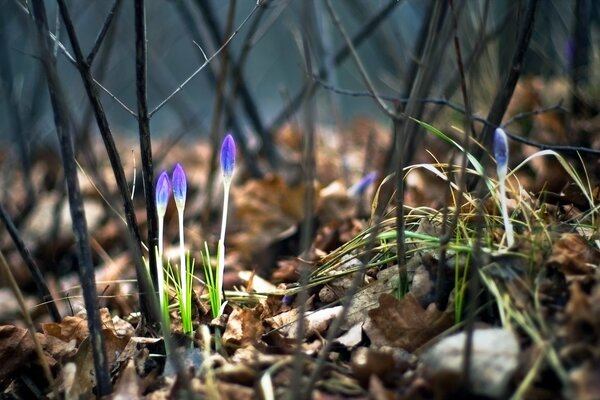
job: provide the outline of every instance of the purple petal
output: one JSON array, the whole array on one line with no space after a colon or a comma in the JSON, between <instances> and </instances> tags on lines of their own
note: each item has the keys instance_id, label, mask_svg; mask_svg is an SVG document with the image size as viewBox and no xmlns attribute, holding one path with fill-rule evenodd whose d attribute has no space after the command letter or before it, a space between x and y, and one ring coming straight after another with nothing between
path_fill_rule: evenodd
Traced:
<instances>
[{"instance_id":1,"label":"purple petal","mask_svg":"<svg viewBox=\"0 0 600 400\"><path fill-rule=\"evenodd\" d=\"M221 149L220 158L222 173L224 177L229 178L233 175L235 165L236 149L235 142L232 135L228 134L225 138L222 145Z\"/></svg>"},{"instance_id":2,"label":"purple petal","mask_svg":"<svg viewBox=\"0 0 600 400\"><path fill-rule=\"evenodd\" d=\"M178 208L183 208L185 204L187 190L187 186L186 175L184 170L181 164L177 163L173 172L172 177L172 184L173 192L176 204Z\"/></svg>"},{"instance_id":3,"label":"purple petal","mask_svg":"<svg viewBox=\"0 0 600 400\"><path fill-rule=\"evenodd\" d=\"M348 189L348 194L351 196L359 196L364 193L365 190L374 182L377 177L377 172L373 171L366 175L362 178L356 183Z\"/></svg>"},{"instance_id":4,"label":"purple petal","mask_svg":"<svg viewBox=\"0 0 600 400\"><path fill-rule=\"evenodd\" d=\"M163 215L165 213L171 192L171 186L167 172L163 171L160 175L157 182L155 192L156 198L156 202L157 210L159 215Z\"/></svg>"},{"instance_id":5,"label":"purple petal","mask_svg":"<svg viewBox=\"0 0 600 400\"><path fill-rule=\"evenodd\" d=\"M496 160L498 168L506 168L508 161L508 145L507 138L506 134L503 129L497 128L494 133L493 146L494 156Z\"/></svg>"}]
</instances>

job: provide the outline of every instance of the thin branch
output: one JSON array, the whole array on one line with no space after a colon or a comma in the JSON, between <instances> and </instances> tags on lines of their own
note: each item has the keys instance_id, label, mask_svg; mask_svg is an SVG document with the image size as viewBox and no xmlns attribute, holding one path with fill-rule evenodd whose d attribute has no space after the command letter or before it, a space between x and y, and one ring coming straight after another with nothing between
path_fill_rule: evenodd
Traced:
<instances>
[{"instance_id":1,"label":"thin branch","mask_svg":"<svg viewBox=\"0 0 600 400\"><path fill-rule=\"evenodd\" d=\"M299 108L305 98L311 97L315 92L317 87L314 81L303 85L297 94L287 102L287 106L283 108L271 123L268 129L269 132L274 132ZM400 0L392 0L380 10L352 37L351 42L355 48L359 47L373 32L392 12L396 7L403 2ZM333 65L337 66L343 62L350 54L350 50L347 44L344 44L335 54L333 58ZM318 73L319 79L327 78L325 65L319 69Z\"/></svg>"},{"instance_id":2,"label":"thin branch","mask_svg":"<svg viewBox=\"0 0 600 400\"><path fill-rule=\"evenodd\" d=\"M77 68L77 62L75 58L49 29L45 33L60 50L70 63ZM137 115L111 92L99 82L93 79L94 84L96 85L105 92L122 107L130 114L135 118L137 118ZM28 9L28 8L22 5L18 0L14 0L20 9L28 15L35 21L34 17Z\"/></svg>"},{"instance_id":3,"label":"thin branch","mask_svg":"<svg viewBox=\"0 0 600 400\"><path fill-rule=\"evenodd\" d=\"M230 90L231 94L225 99L227 103L231 102L231 98L238 97L250 123L256 133L260 137L261 145L260 152L265 155L272 168L277 169L278 160L278 154L269 135L269 131L266 130L254 99L244 80L242 66L247 53L247 46L245 45L240 54L240 60L236 61L232 55L228 55L229 74L232 78L233 83L230 84ZM227 29L224 35L221 33L221 29L218 22L217 14L212 3L203 1L192 3L198 6L205 21L212 39L216 46L226 37L230 36L231 27ZM258 26L267 8L264 1L261 7L257 13L248 29L246 44L250 42L251 36ZM235 107L228 107L225 114L230 114L229 110L235 112Z\"/></svg>"},{"instance_id":4,"label":"thin branch","mask_svg":"<svg viewBox=\"0 0 600 400\"><path fill-rule=\"evenodd\" d=\"M126 177L123 169L121 160L102 104L92 78L90 65L86 62L73 25L68 9L64 0L58 0L59 8L77 60L76 65L79 71L98 126L99 131L103 140L123 205L128 229L133 242L141 252L142 241L133 204L131 199ZM140 288L140 307L143 316L151 322L155 321L150 310L148 294L153 292L152 287L148 281L145 269L136 269L136 274Z\"/></svg>"},{"instance_id":5,"label":"thin branch","mask_svg":"<svg viewBox=\"0 0 600 400\"><path fill-rule=\"evenodd\" d=\"M116 16L121 4L122 4L122 0L115 0L113 4L95 41L95 42L86 59L87 64L92 64L95 57L99 50L115 16Z\"/></svg>"},{"instance_id":6,"label":"thin branch","mask_svg":"<svg viewBox=\"0 0 600 400\"><path fill-rule=\"evenodd\" d=\"M597 155L600 154L600 150L585 147L561 145L552 145L536 142L510 132L505 129L507 136L515 141L535 147L544 150L550 150L559 151L568 154L584 153ZM377 94L378 98L391 102L402 103L407 103L411 100L418 103L426 103L444 106L460 113L465 114L464 108L443 98L425 98L419 99L397 98L393 96ZM562 105L562 100L556 104L551 106L535 109L534 110L517 114L500 126L504 128L517 122L524 119L541 114L553 112L568 112ZM315 78L315 82L327 89L335 93L352 97L374 97L371 93L363 91L353 91L344 89L336 88ZM470 117L475 121L479 122L494 129L499 126L489 121L484 117L474 114Z\"/></svg>"},{"instance_id":7,"label":"thin branch","mask_svg":"<svg viewBox=\"0 0 600 400\"><path fill-rule=\"evenodd\" d=\"M78 256L79 272L87 315L88 326L92 349L97 386L97 395L101 397L110 394L112 390L104 341L101 330L101 324L93 263L82 196L80 191L74 159L74 151L72 145L72 133L70 129L68 111L46 34L48 27L46 12L43 0L32 0L36 24L38 42L54 115L54 120L59 141L67 187L72 223L78 250Z\"/></svg>"},{"instance_id":8,"label":"thin branch","mask_svg":"<svg viewBox=\"0 0 600 400\"><path fill-rule=\"evenodd\" d=\"M60 322L62 319L55 302L47 286L43 275L34 259L10 217L2 205L0 203L0 219L2 220L18 251L29 270L31 274L42 303L45 303L51 317L54 322Z\"/></svg>"},{"instance_id":9,"label":"thin branch","mask_svg":"<svg viewBox=\"0 0 600 400\"><path fill-rule=\"evenodd\" d=\"M135 37L136 57L135 61L137 109L141 159L142 163L142 179L146 205L148 244L149 267L154 285L157 288L156 249L158 245L158 219L154 191L154 176L151 140L147 102L147 50L145 0L135 0L134 4L135 24Z\"/></svg>"},{"instance_id":10,"label":"thin branch","mask_svg":"<svg viewBox=\"0 0 600 400\"><path fill-rule=\"evenodd\" d=\"M502 85L498 91L490 110L486 119L491 124L485 126L480 135L479 141L484 147L480 149L476 149L476 158L481 158L483 154L483 148L489 148L491 143L492 134L494 129L492 125L499 126L512 96L518 80L525 55L529 46L531 35L533 30L538 0L529 0L527 3L516 46L508 73Z\"/></svg>"},{"instance_id":11,"label":"thin branch","mask_svg":"<svg viewBox=\"0 0 600 400\"><path fill-rule=\"evenodd\" d=\"M383 112L393 120L399 119L402 116L396 112L383 102L377 95L371 80L353 44L351 39L342 25L331 4L331 0L327 0L324 2L334 24L344 39L356 64L360 74L368 90L373 96L376 101L376 103Z\"/></svg>"},{"instance_id":12,"label":"thin branch","mask_svg":"<svg viewBox=\"0 0 600 400\"><path fill-rule=\"evenodd\" d=\"M228 46L231 41L240 31L244 26L250 19L254 13L258 10L261 4L258 1L251 11L242 22L235 30L232 34L214 54L210 57L197 69L186 79L169 95L162 101L152 110L148 114L148 118L152 118L153 115L159 110L172 98L177 94L200 72L224 49Z\"/></svg>"}]
</instances>

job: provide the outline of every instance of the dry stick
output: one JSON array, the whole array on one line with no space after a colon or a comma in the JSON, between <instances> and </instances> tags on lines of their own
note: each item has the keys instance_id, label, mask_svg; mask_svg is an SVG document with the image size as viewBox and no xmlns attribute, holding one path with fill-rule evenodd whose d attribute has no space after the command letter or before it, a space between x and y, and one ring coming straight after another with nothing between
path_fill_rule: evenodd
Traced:
<instances>
[{"instance_id":1,"label":"dry stick","mask_svg":"<svg viewBox=\"0 0 600 400\"><path fill-rule=\"evenodd\" d=\"M44 33L55 45L63 54L70 63L77 67L77 61L65 47L56 37L52 32L48 30ZM92 78L93 83L99 88L105 92L127 112L135 118L137 118L137 114L128 107L114 94L95 79ZM34 20L34 16L30 13L28 8L24 6L17 0L15 0L21 10L28 15Z\"/></svg>"},{"instance_id":2,"label":"dry stick","mask_svg":"<svg viewBox=\"0 0 600 400\"><path fill-rule=\"evenodd\" d=\"M145 196L147 220L149 268L152 274L152 281L155 287L157 286L156 253L153 249L157 248L158 242L158 228L157 211L154 193L154 177L149 117L147 103L147 52L146 29L145 0L135 0L134 5L134 15L136 54L136 85L137 109L141 159L142 160L143 184Z\"/></svg>"},{"instance_id":3,"label":"dry stick","mask_svg":"<svg viewBox=\"0 0 600 400\"><path fill-rule=\"evenodd\" d=\"M591 148L578 146L556 145L540 143L509 132L504 129L508 137L515 141L535 147L544 150L553 150L567 154L577 156L578 153L585 153L595 155L600 155L600 150ZM371 93L366 91L354 91L337 88L314 78L317 83L326 89L339 94L354 97L368 97L372 98L377 97L383 100L399 103L408 103L411 99L407 98L397 98L393 96L377 94L375 96ZM501 125L502 128L515 123L517 121L541 114L553 112L567 112L562 105L562 100L557 104L518 114ZM442 98L423 98L421 99L412 99L411 101L445 106L462 114L466 114L465 109ZM494 128L498 126L489 121L484 117L472 114L471 119Z\"/></svg>"},{"instance_id":4,"label":"dry stick","mask_svg":"<svg viewBox=\"0 0 600 400\"><path fill-rule=\"evenodd\" d=\"M466 177L467 159L466 155L469 151L470 134L474 137L476 133L471 116L471 103L468 95L466 79L464 67L458 35L458 18L453 0L449 1L454 23L454 45L459 73L461 90L466 114L462 147L464 152L462 159L460 174L460 181L456 198L455 210L452 216L450 227L444 223L442 236L440 242L441 247L440 258L436 283L436 304L441 311L446 308L448 294L444 294L441 289L446 282L444 282L446 274L441 272L446 262L446 254L447 246L456 228L458 221L460 209L459 201L461 201L463 188L466 186ZM463 362L463 370L464 388L466 393L470 393L470 375L472 359L472 338L474 311L477 305L477 299L475 293L469 293L473 297L469 296L469 312L470 316L467 325L467 342L465 345L465 350ZM471 265L470 274L470 279L478 280L478 260ZM469 281L469 289L476 290L478 285ZM481 239L478 239L479 248L481 248ZM451 190L450 186L448 186L448 197ZM447 204L443 212L447 214Z\"/></svg>"},{"instance_id":5,"label":"dry stick","mask_svg":"<svg viewBox=\"0 0 600 400\"><path fill-rule=\"evenodd\" d=\"M38 42L41 53L41 60L46 76L50 98L53 109L57 135L59 140L64 170L67 186L71 218L78 249L79 273L87 315L89 333L91 341L98 396L104 396L110 394L112 390L100 320L98 300L96 290L95 278L86 220L81 193L79 188L72 144L72 136L69 126L69 118L64 96L46 36L48 26L45 7L42 0L33 0L32 2L38 35Z\"/></svg>"},{"instance_id":6,"label":"dry stick","mask_svg":"<svg viewBox=\"0 0 600 400\"><path fill-rule=\"evenodd\" d=\"M148 115L150 118L167 103L168 103L171 98L177 94L200 72L223 50L240 31L243 27L260 7L260 0L242 22L236 29L231 36L229 36L222 46L219 47L215 53L206 59L204 63L199 67L187 78L170 94L155 107ZM237 137L236 140L237 143Z\"/></svg>"},{"instance_id":7,"label":"dry stick","mask_svg":"<svg viewBox=\"0 0 600 400\"><path fill-rule=\"evenodd\" d=\"M528 48L535 20L535 12L537 8L538 0L529 0L526 4L524 15L520 28L516 46L507 75L497 93L493 103L486 119L490 124L484 126L478 141L483 146L474 150L474 157L482 161L483 166L488 163L489 156L484 156L484 151L491 148L492 135L495 128L499 126L512 96L518 80L525 55ZM475 175L468 183L468 190L472 190L480 179Z\"/></svg>"},{"instance_id":8,"label":"dry stick","mask_svg":"<svg viewBox=\"0 0 600 400\"><path fill-rule=\"evenodd\" d=\"M303 153L304 177L305 184L304 201L304 220L302 224L300 243L301 259L299 284L302 289L297 297L299 316L297 326L295 355L293 363L293 378L291 387L292 391L291 397L298 400L305 398L310 398L310 388L305 392L303 385L303 370L304 362L302 348L302 342L304 337L306 304L308 300L308 292L307 287L310 271L308 262L304 260L309 250L313 235L314 188L313 184L315 177L315 129L314 125L315 115L315 102L307 99L305 107L305 135ZM308 80L312 72L312 60L305 26L302 32L302 48L305 62L306 76ZM304 2L303 15L305 21L311 17L308 8L311 2Z\"/></svg>"},{"instance_id":9,"label":"dry stick","mask_svg":"<svg viewBox=\"0 0 600 400\"><path fill-rule=\"evenodd\" d=\"M459 70L461 92L465 109L465 124L462 144L463 152L460 171L458 189L455 198L455 208L449 226L446 222L448 214L448 204L450 200L452 190L450 185L447 185L445 206L443 211L442 226L442 231L440 241L440 254L438 266L438 271L436 279L435 300L436 305L439 310L445 310L447 305L449 292L448 287L449 283L447 277L445 269L447 254L447 247L456 229L460 212L460 206L459 202L462 201L462 194L466 184L467 155L470 151L470 137L475 137L475 129L473 124L471 106L468 94L465 71L458 34L458 18L453 0L449 2L452 13L454 24L453 28L454 32L453 39L458 72Z\"/></svg>"},{"instance_id":10,"label":"dry stick","mask_svg":"<svg viewBox=\"0 0 600 400\"><path fill-rule=\"evenodd\" d=\"M286 122L289 118L300 106L305 98L309 98L314 95L318 87L315 82L311 82L304 85L297 94L286 103L287 105L274 119L268 128L268 132L275 132L280 126ZM354 47L359 47L373 32L391 13L402 1L392 0L378 12L352 37L351 42ZM350 48L346 42L335 54L333 59L333 63L336 67L343 62L351 53ZM327 71L325 67L321 67L318 73L319 79L325 79Z\"/></svg>"},{"instance_id":11,"label":"dry stick","mask_svg":"<svg viewBox=\"0 0 600 400\"><path fill-rule=\"evenodd\" d=\"M411 161L416 145L421 141L415 138L416 132L412 122L405 121L401 128L398 123L394 124L395 147L397 160L396 165L396 191L395 195L396 213L396 223L397 241L396 246L398 261L399 286L398 293L403 296L408 290L408 271L404 268L405 264L404 223L404 167ZM420 118L423 111L423 104L410 100L423 97L429 92L433 79L434 74L431 62L441 56L441 51L437 43L440 31L445 19L446 11L445 3L437 2L430 11L432 16L426 35L419 67L416 71L405 112L412 117Z\"/></svg>"},{"instance_id":12,"label":"dry stick","mask_svg":"<svg viewBox=\"0 0 600 400\"><path fill-rule=\"evenodd\" d=\"M82 157L82 161L85 160L94 182L98 187L98 192L112 195L105 177L100 170L100 164L98 160L99 154L94 150L95 146L92 138L94 133L91 127L95 120L94 111L90 104L86 109L80 125L83 137L79 146ZM112 10L107 17L99 34L94 45L100 52L100 44L103 44L103 52L105 56L98 59L98 61L95 65L95 73L98 80L103 81L106 75L112 49L115 44L117 31L116 29L109 29L115 24L108 24L108 18L112 22L118 15L122 7L116 7L116 9ZM115 200L111 199L110 204L108 201L104 203L105 210L108 211L112 208L112 204ZM117 0L118 4L122 4L122 0ZM87 59L94 58L88 55ZM93 60L87 64L92 64ZM86 149L88 151L81 151ZM120 218L124 221L124 218Z\"/></svg>"},{"instance_id":13,"label":"dry stick","mask_svg":"<svg viewBox=\"0 0 600 400\"><path fill-rule=\"evenodd\" d=\"M30 252L21 237L18 231L10 217L2 205L0 203L0 218L3 222L16 247L29 270L36 286L41 302L45 304L53 321L58 322L62 319L55 302L47 286L42 273Z\"/></svg>"},{"instance_id":14,"label":"dry stick","mask_svg":"<svg viewBox=\"0 0 600 400\"><path fill-rule=\"evenodd\" d=\"M85 61L68 9L64 0L57 0L60 10L76 59L76 66L80 72L83 83L97 122L115 178L123 204L127 225L132 242L141 254L141 238L133 204L131 199L130 192L119 154L110 129L109 124L91 73L91 66ZM152 284L148 281L145 267L140 269L136 263L136 275L139 286L140 284L139 298L142 315L150 322L158 322L149 311L149 294L153 292Z\"/></svg>"},{"instance_id":15,"label":"dry stick","mask_svg":"<svg viewBox=\"0 0 600 400\"><path fill-rule=\"evenodd\" d=\"M573 25L574 35L572 42L572 58L569 67L569 75L571 87L571 112L576 116L581 116L588 112L590 107L584 99L581 87L587 80L588 76L590 52L591 18L591 0L575 0Z\"/></svg>"},{"instance_id":16,"label":"dry stick","mask_svg":"<svg viewBox=\"0 0 600 400\"><path fill-rule=\"evenodd\" d=\"M95 42L86 59L87 64L91 65L102 44L105 37L122 3L122 0L115 0L104 22L102 27L97 36Z\"/></svg>"},{"instance_id":17,"label":"dry stick","mask_svg":"<svg viewBox=\"0 0 600 400\"><path fill-rule=\"evenodd\" d=\"M58 388L53 377L41 344L37 337L35 327L21 291L1 250L0 252L0 266L9 285L21 309L21 312L33 341L35 350L46 379L51 387L55 399L59 399Z\"/></svg>"},{"instance_id":18,"label":"dry stick","mask_svg":"<svg viewBox=\"0 0 600 400\"><path fill-rule=\"evenodd\" d=\"M397 253L399 281L398 286L398 294L404 295L408 289L408 278L406 269L404 268L405 262L404 223L403 197L404 197L404 161L400 140L398 135L399 123L400 119L404 114L391 109L375 94L375 90L365 69L349 37L341 23L332 6L330 0L325 0L326 7L336 27L345 40L367 88L375 97L376 103L384 113L390 117L394 125L395 146L398 152L398 161L396 167L396 199L395 197L396 211Z\"/></svg>"}]
</instances>

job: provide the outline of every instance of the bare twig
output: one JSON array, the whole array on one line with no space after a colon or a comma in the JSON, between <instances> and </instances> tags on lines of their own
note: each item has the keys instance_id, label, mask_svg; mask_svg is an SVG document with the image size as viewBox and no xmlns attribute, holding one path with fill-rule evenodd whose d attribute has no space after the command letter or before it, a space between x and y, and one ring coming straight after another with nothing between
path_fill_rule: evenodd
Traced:
<instances>
[{"instance_id":1,"label":"bare twig","mask_svg":"<svg viewBox=\"0 0 600 400\"><path fill-rule=\"evenodd\" d=\"M147 219L149 268L151 272L154 287L157 287L156 261L156 253L154 249L158 247L158 222L157 211L154 193L154 176L149 118L147 103L147 52L146 27L145 0L135 0L134 4L135 26L136 61L136 94L138 107L137 109L141 159L142 163L142 179L145 197Z\"/></svg>"},{"instance_id":2,"label":"bare twig","mask_svg":"<svg viewBox=\"0 0 600 400\"><path fill-rule=\"evenodd\" d=\"M527 3L520 29L515 50L508 73L497 93L493 103L486 119L490 124L485 126L480 135L479 141L484 147L475 149L475 158L482 159L484 149L490 148L493 130L499 125L511 99L521 71L521 67L528 47L533 29L535 13L537 8L538 0L529 0ZM472 188L474 181L468 186Z\"/></svg>"},{"instance_id":3,"label":"bare twig","mask_svg":"<svg viewBox=\"0 0 600 400\"><path fill-rule=\"evenodd\" d=\"M600 150L591 148L578 146L556 145L540 143L510 132L505 129L507 136L513 140L525 144L544 150L552 150L574 155L578 153L592 154L596 155L600 154ZM387 101L399 103L407 103L411 101L445 106L455 111L465 114L464 108L443 98L423 98L419 99L397 98L393 96L378 94L377 98ZM517 114L501 125L503 128L524 119L541 114L555 112L567 112L561 101L554 105L540 108L530 111ZM339 94L354 97L374 97L371 93L363 91L353 91L344 89L336 88L322 81L315 78L315 81L326 89ZM474 114L470 117L473 121L477 121L494 129L499 126L489 121L484 117Z\"/></svg>"},{"instance_id":4,"label":"bare twig","mask_svg":"<svg viewBox=\"0 0 600 400\"><path fill-rule=\"evenodd\" d=\"M29 270L36 286L41 301L46 304L51 318L56 322L60 322L62 318L47 286L44 278L38 266L21 237L17 229L14 225L10 217L2 205L0 203L0 218L3 222L16 247Z\"/></svg>"},{"instance_id":5,"label":"bare twig","mask_svg":"<svg viewBox=\"0 0 600 400\"><path fill-rule=\"evenodd\" d=\"M119 154L103 107L93 81L90 65L85 61L68 9L64 0L58 0L59 8L77 60L76 65L80 73L98 125L115 178L123 204L127 226L133 242L140 250L142 242L132 200ZM143 315L151 322L155 321L149 311L148 294L153 292L152 287L148 281L145 269L136 269L136 274L140 288L140 307Z\"/></svg>"},{"instance_id":6,"label":"bare twig","mask_svg":"<svg viewBox=\"0 0 600 400\"><path fill-rule=\"evenodd\" d=\"M95 41L95 42L86 59L87 64L92 64L95 57L98 52L103 41L119 8L122 3L122 0L115 0L113 4Z\"/></svg>"},{"instance_id":7,"label":"bare twig","mask_svg":"<svg viewBox=\"0 0 600 400\"><path fill-rule=\"evenodd\" d=\"M470 143L470 138L475 136L475 129L473 123L470 99L468 95L467 81L458 34L458 18L453 0L450 0L449 4L452 11L454 36L453 39L458 72L460 77L460 82L461 92L465 109L465 124L462 144L463 152L461 159L459 182L457 193L455 197L457 201L449 224L446 223L448 214L449 203L451 196L451 189L450 185L447 186L446 197L443 213L442 233L440 239L440 254L438 270L436 279L435 302L439 310L445 310L447 305L451 285L448 278L446 271L447 246L451 239L456 229L461 208L458 202L461 198L466 185L467 154L469 153Z\"/></svg>"},{"instance_id":8,"label":"bare twig","mask_svg":"<svg viewBox=\"0 0 600 400\"><path fill-rule=\"evenodd\" d=\"M261 6L253 19L251 24L248 29L248 33L245 45L240 56L240 60L236 61L230 53L227 57L227 62L229 65L230 75L233 81L230 85L230 96L224 100L228 103L239 95L242 106L256 134L260 137L261 143L261 148L260 152L266 155L266 158L272 168L276 168L278 161L277 153L269 134L265 127L253 97L250 92L244 80L242 66L248 50L248 46L251 41L251 36L258 26L258 24L267 9L265 2L261 2ZM201 10L201 14L205 21L213 42L218 44L231 35L232 26L227 28L224 35L221 32L214 6L211 2L193 2ZM229 117L233 117L232 112L235 113L235 107L231 106L225 110ZM230 25L229 20L226 24Z\"/></svg>"},{"instance_id":9,"label":"bare twig","mask_svg":"<svg viewBox=\"0 0 600 400\"><path fill-rule=\"evenodd\" d=\"M386 104L377 95L373 84L361 60L356 51L351 39L342 25L329 0L325 0L325 4L334 24L344 39L346 44L348 47L353 59L356 64L360 74L368 90L373 96L379 108L389 117L393 120L399 119L400 115Z\"/></svg>"},{"instance_id":10,"label":"bare twig","mask_svg":"<svg viewBox=\"0 0 600 400\"><path fill-rule=\"evenodd\" d=\"M271 123L268 129L269 132L275 132L300 106L305 99L313 95L316 91L317 87L315 83L305 83L298 93L287 102L287 106L283 108ZM403 1L392 0L379 11L352 37L351 41L354 47L358 48L373 32L392 12ZM333 60L333 65L337 66L350 55L350 50L346 43L335 53ZM325 66L319 69L318 75L320 79L324 79L327 72Z\"/></svg>"},{"instance_id":11,"label":"bare twig","mask_svg":"<svg viewBox=\"0 0 600 400\"><path fill-rule=\"evenodd\" d=\"M152 110L148 114L149 119L168 102L171 98L177 94L200 72L222 51L226 48L231 41L239 32L250 19L255 12L260 8L260 4L256 4L251 11L242 22L235 30L230 37L227 38L227 39L219 49L214 53L201 65L186 79L169 95L162 101Z\"/></svg>"},{"instance_id":12,"label":"bare twig","mask_svg":"<svg viewBox=\"0 0 600 400\"><path fill-rule=\"evenodd\" d=\"M309 250L313 235L314 188L315 168L316 163L315 156L315 101L306 101L304 124L305 133L303 147L303 164L305 188L304 195L304 214L300 242L300 254L306 254ZM297 336L293 369L292 398L299 400L312 397L309 387L307 392L303 385L303 367L304 363L302 347L302 340L304 336L305 324L304 316L309 295L307 288L310 272L310 267L303 256L300 266L300 285L303 290L297 295L297 302L300 316L297 326ZM305 62L306 76L308 80L312 72L312 60L306 28L302 30L302 49ZM310 8L312 3L304 2L303 15L305 21L314 20L314 14Z\"/></svg>"},{"instance_id":13,"label":"bare twig","mask_svg":"<svg viewBox=\"0 0 600 400\"><path fill-rule=\"evenodd\" d=\"M78 249L79 263L79 272L87 314L88 326L92 349L97 385L97 392L100 397L110 394L112 390L103 337L101 331L101 325L93 264L83 203L78 181L72 144L72 134L70 130L67 108L50 48L50 44L47 39L48 25L45 7L42 0L32 0L42 64L47 80L48 88L53 109L55 124L60 146L67 187L72 222Z\"/></svg>"},{"instance_id":14,"label":"bare twig","mask_svg":"<svg viewBox=\"0 0 600 400\"><path fill-rule=\"evenodd\" d=\"M77 62L75 58L58 39L51 31L47 30L44 34L48 36L70 63L76 67L77 67ZM106 93L126 111L130 114L135 118L138 116L116 96L99 82L94 79L93 81L95 85L96 85ZM18 0L14 0L15 2L22 11L28 15L33 19L35 18L31 13L28 8L22 5Z\"/></svg>"}]
</instances>

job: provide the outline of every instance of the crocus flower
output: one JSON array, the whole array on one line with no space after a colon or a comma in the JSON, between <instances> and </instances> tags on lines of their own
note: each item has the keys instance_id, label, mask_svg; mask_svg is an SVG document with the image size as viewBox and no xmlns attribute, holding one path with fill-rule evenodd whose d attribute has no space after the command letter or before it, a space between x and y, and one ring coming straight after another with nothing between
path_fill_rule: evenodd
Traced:
<instances>
[{"instance_id":1,"label":"crocus flower","mask_svg":"<svg viewBox=\"0 0 600 400\"><path fill-rule=\"evenodd\" d=\"M507 136L503 129L497 128L494 133L493 144L494 157L495 157L497 164L497 171L500 193L501 210L505 229L508 247L512 247L514 243L514 234L512 225L508 215L506 188L505 179L507 174L508 164L508 145Z\"/></svg>"},{"instance_id":2,"label":"crocus flower","mask_svg":"<svg viewBox=\"0 0 600 400\"><path fill-rule=\"evenodd\" d=\"M225 179L231 179L235 166L236 151L236 147L235 142L232 135L228 134L225 138L222 144L220 156L220 160L222 173Z\"/></svg>"},{"instance_id":3,"label":"crocus flower","mask_svg":"<svg viewBox=\"0 0 600 400\"><path fill-rule=\"evenodd\" d=\"M506 174L508 162L508 147L507 136L503 129L497 128L494 133L493 144L494 157L495 157L497 164L497 168L499 175L502 174L502 179Z\"/></svg>"},{"instance_id":4,"label":"crocus flower","mask_svg":"<svg viewBox=\"0 0 600 400\"><path fill-rule=\"evenodd\" d=\"M183 210L185 203L186 199L187 187L186 175L184 170L181 164L177 163L174 169L172 177L172 186L175 202L178 210Z\"/></svg>"},{"instance_id":5,"label":"crocus flower","mask_svg":"<svg viewBox=\"0 0 600 400\"><path fill-rule=\"evenodd\" d=\"M348 189L348 194L351 196L358 196L362 195L369 186L374 182L377 177L377 172L373 171L366 175L362 178L356 183Z\"/></svg>"},{"instance_id":6,"label":"crocus flower","mask_svg":"<svg viewBox=\"0 0 600 400\"><path fill-rule=\"evenodd\" d=\"M169 178L167 172L163 171L160 175L157 182L155 194L156 194L156 201L157 211L159 218L164 217L171 192L171 186Z\"/></svg>"},{"instance_id":7,"label":"crocus flower","mask_svg":"<svg viewBox=\"0 0 600 400\"><path fill-rule=\"evenodd\" d=\"M155 191L158 220L158 238L157 261L157 277L159 302L166 322L168 318L168 306L165 293L164 274L162 261L163 253L163 241L164 219L171 191L171 184L167 172L163 171L160 175L157 182Z\"/></svg>"}]
</instances>

